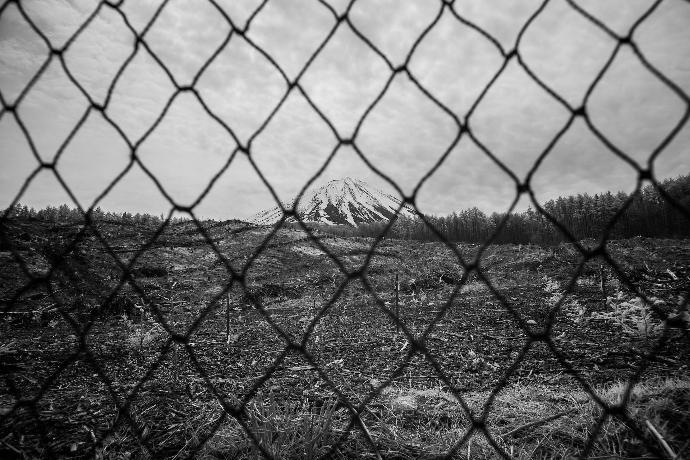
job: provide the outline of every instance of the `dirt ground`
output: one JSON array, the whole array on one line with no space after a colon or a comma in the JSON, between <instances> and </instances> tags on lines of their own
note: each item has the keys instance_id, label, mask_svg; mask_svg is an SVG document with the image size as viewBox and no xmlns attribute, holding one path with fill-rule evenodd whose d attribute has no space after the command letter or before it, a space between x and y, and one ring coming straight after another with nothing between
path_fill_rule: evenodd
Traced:
<instances>
[{"instance_id":1,"label":"dirt ground","mask_svg":"<svg viewBox=\"0 0 690 460\"><path fill-rule=\"evenodd\" d=\"M254 406L262 399L320 407L332 399L362 410L383 394L399 388L441 392L451 398L516 386L585 392L611 383L670 377L688 379L690 354L686 303L690 281L690 246L689 241L642 239L611 241L606 246L615 268L598 257L586 261L571 244L549 247L502 245L482 249L475 245L430 243L384 239L372 249L375 240L360 238L341 239L318 233L320 247L299 230L250 227L238 222L213 223L200 230L192 222L171 224L162 230L111 223L98 223L96 232L73 225L58 225L35 221L7 223L0 261L0 375L0 454L7 457L137 458L199 455L202 445L215 445L234 420L224 411ZM463 263L473 263L478 254L480 271L464 272ZM343 448L337 451L344 457L364 454ZM410 447L413 457L424 451L424 445ZM481 404L471 412L479 416L484 408ZM356 426L351 436L364 438ZM397 311L401 323L391 320Z\"/></svg>"}]
</instances>

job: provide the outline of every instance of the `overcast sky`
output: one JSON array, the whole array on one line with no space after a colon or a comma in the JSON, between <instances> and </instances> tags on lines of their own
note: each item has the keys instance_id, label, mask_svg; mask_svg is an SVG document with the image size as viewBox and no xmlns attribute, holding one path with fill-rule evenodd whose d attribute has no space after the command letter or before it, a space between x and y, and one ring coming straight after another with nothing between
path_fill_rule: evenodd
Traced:
<instances>
[{"instance_id":1,"label":"overcast sky","mask_svg":"<svg viewBox=\"0 0 690 460\"><path fill-rule=\"evenodd\" d=\"M417 38L440 13L440 20L418 45L408 67L419 82L463 121L468 110L504 62L499 50L488 39L456 19L452 11L491 33L506 51L514 48L519 29L542 2L522 0L456 0L451 7L433 0L357 0L348 15L355 27L383 52L394 66L402 64ZM237 145L227 129L210 117L191 93L178 94L159 125L141 142L175 90L173 83L144 47L140 48L115 85L105 112L138 147L138 156L177 202L190 205L227 163ZM423 94L404 73L399 73L363 124L355 141L367 158L409 193L454 141L457 131L455 121ZM617 146L642 165L684 114L686 104L645 69L629 47L623 47L586 105L593 122ZM479 140L521 179L569 118L568 110L538 86L513 58L474 112L469 124ZM518 48L524 60L540 78L574 107L581 105L586 91L617 43L561 0L552 0L527 30ZM391 76L386 63L344 21L299 81L342 138L352 137L355 126ZM288 87L277 69L243 37L234 35L195 83L207 106L245 145L280 101ZM297 90L292 92L250 148L253 161L283 200L289 201L325 162L338 142L332 131ZM637 180L634 170L605 147L578 117L538 170L532 183L539 200L581 192L630 191ZM424 213L443 214L474 206L489 212L506 210L516 193L508 176L465 135L418 194L418 205ZM227 36L231 27L208 0L171 0L143 37L180 85L188 85ZM337 22L331 12L316 0L271 0L250 24L247 37L272 57L290 79L294 79ZM131 152L119 133L94 109L63 151L56 167L85 209L128 164ZM87 100L71 82L55 58L16 110L42 159L51 161L89 105ZM116 73L133 50L134 37L118 13L106 5L63 55L70 71L96 103L103 103ZM690 86L690 1L665 0L636 31L633 38L648 59L688 95ZM0 93L11 105L48 56L47 47L22 17L16 5L10 3L0 16ZM195 211L202 217L245 218L276 203L243 153L236 156ZM15 118L7 111L0 119L0 207L13 201L27 176L38 165ZM56 48L62 47L98 4L92 1L32 0L20 4ZM171 206L139 166L134 165L99 204L103 209L160 214ZM579 4L622 37L653 2L642 0L578 0ZM317 181L317 185L334 178L357 177L386 192L392 189L360 160L352 148L343 146ZM657 178L690 173L690 123L686 125L654 163ZM34 178L20 201L38 207L70 201L51 172L45 169ZM119 9L138 32L144 30L160 2L152 0L125 0ZM244 28L259 0L218 1L237 27ZM348 2L331 0L332 8L341 13Z\"/></svg>"}]
</instances>

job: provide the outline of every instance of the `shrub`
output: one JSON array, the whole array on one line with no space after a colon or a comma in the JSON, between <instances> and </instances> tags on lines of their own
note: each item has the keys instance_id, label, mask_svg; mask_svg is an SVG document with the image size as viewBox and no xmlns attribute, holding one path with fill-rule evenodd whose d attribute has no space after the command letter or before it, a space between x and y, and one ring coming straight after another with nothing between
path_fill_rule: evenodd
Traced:
<instances>
[{"instance_id":1,"label":"shrub","mask_svg":"<svg viewBox=\"0 0 690 460\"><path fill-rule=\"evenodd\" d=\"M140 313L141 320L136 323L123 314L123 318L125 322L126 332L126 344L129 350L141 353L146 348L150 347L165 331L157 322L152 319L148 318L143 306L135 305L135 307Z\"/></svg>"},{"instance_id":2,"label":"shrub","mask_svg":"<svg viewBox=\"0 0 690 460\"><path fill-rule=\"evenodd\" d=\"M604 313L592 313L592 319L609 320L618 324L622 329L624 333L642 338L646 340L660 335L663 330L663 324L650 310L644 300L638 297L626 298L625 294L619 291L616 297L607 297L607 306L612 310ZM662 304L663 302L657 299L649 299L656 304Z\"/></svg>"},{"instance_id":3,"label":"shrub","mask_svg":"<svg viewBox=\"0 0 690 460\"><path fill-rule=\"evenodd\" d=\"M219 436L209 442L206 448L214 458L264 458L263 454L257 446L256 442L274 459L313 459L325 456L339 435L334 426L338 405L335 399L326 400L320 407L310 406L307 401L280 401L271 392L265 401L259 394L256 401L248 405L246 409L248 429L255 435L256 443L235 423L219 432ZM226 439L230 444L225 444Z\"/></svg>"}]
</instances>

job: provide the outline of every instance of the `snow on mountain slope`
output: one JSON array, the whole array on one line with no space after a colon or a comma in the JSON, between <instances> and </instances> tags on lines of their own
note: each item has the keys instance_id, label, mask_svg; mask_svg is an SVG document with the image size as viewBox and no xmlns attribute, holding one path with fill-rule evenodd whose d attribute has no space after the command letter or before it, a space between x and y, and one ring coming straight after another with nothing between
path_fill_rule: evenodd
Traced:
<instances>
[{"instance_id":1,"label":"snow on mountain slope","mask_svg":"<svg viewBox=\"0 0 690 460\"><path fill-rule=\"evenodd\" d=\"M302 197L297 206L297 213L304 222L316 222L328 224L341 224L355 226L366 223L388 220L393 217L401 202L398 198L375 189L370 188L362 181L350 178L331 181L325 185L313 191L308 190ZM261 225L268 225L273 224L279 220L282 214L278 206L262 211L250 218L249 222ZM405 206L400 212L400 216L410 218L414 216L414 211Z\"/></svg>"}]
</instances>

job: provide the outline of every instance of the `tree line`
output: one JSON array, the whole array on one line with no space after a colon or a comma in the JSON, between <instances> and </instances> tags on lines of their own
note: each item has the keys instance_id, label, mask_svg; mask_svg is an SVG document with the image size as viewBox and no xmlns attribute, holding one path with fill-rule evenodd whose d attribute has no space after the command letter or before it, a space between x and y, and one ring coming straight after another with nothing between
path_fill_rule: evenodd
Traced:
<instances>
[{"instance_id":1,"label":"tree line","mask_svg":"<svg viewBox=\"0 0 690 460\"><path fill-rule=\"evenodd\" d=\"M14 219L34 220L53 223L59 223L63 224L72 223L81 223L85 221L84 213L77 208L71 207L66 204L58 206L48 206L45 208L36 210L35 208L19 203L14 206L5 210L7 218ZM164 215L156 216L144 213L136 213L103 211L100 207L91 210L91 220L95 222L104 222L133 225L160 225L165 219Z\"/></svg>"},{"instance_id":2,"label":"tree line","mask_svg":"<svg viewBox=\"0 0 690 460\"><path fill-rule=\"evenodd\" d=\"M662 238L690 238L690 220L685 217L690 210L690 174L663 181L660 185L686 212L685 216L662 196L654 186L648 185L631 195L623 192L590 195L586 193L549 200L542 205L543 210L566 228L575 239L600 238L616 214L621 213L611 227L609 237L614 239L627 238L638 236ZM493 237L494 243L537 244L557 244L570 239L542 213L530 208L523 212L487 214L475 207L445 216L426 216L426 220L434 227L443 239L454 242L483 243ZM56 207L51 206L38 210L18 203L12 208L5 210L9 218L37 220L55 223L84 223L84 216L82 212L65 204ZM438 241L438 237L421 218L411 219L397 218L386 236L393 238L426 241ZM159 225L165 220L165 216L155 216L145 213L107 212L95 207L91 212L91 221L136 225ZM377 237L387 228L388 222L377 222L354 227L343 225L308 224L313 229L343 237ZM173 223L184 221L179 217L174 217Z\"/></svg>"},{"instance_id":3,"label":"tree line","mask_svg":"<svg viewBox=\"0 0 690 460\"><path fill-rule=\"evenodd\" d=\"M690 238L690 221L661 195L653 185L647 185L631 195L623 192L590 195L586 193L549 200L542 205L543 210L570 232L575 239L600 238L617 214L621 213L610 228L609 239L629 238L637 236L663 238ZM549 220L545 215L530 207L524 212L487 214L475 207L445 216L426 216L426 220L435 228L443 239L455 242L482 243L494 236L494 243L537 244L556 244L569 240L568 236ZM438 237L421 218L412 219L398 218L386 235L393 238L427 241L438 241ZM686 212L690 212L690 174L663 181L660 185ZM377 222L356 227L315 225L319 230L341 236L377 237L386 227L387 222Z\"/></svg>"}]
</instances>

